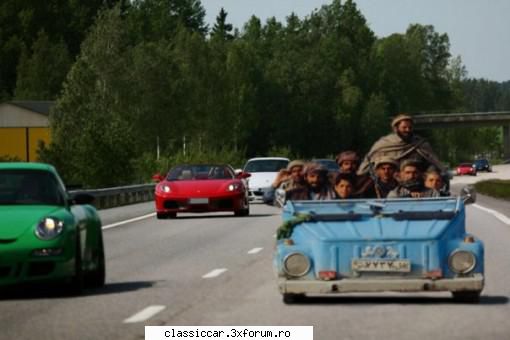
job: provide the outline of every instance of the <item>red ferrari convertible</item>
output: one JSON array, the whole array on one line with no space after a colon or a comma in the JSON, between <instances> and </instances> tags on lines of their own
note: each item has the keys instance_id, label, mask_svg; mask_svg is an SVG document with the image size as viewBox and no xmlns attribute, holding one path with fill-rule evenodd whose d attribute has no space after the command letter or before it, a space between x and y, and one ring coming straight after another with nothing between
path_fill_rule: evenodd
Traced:
<instances>
[{"instance_id":1,"label":"red ferrari convertible","mask_svg":"<svg viewBox=\"0 0 510 340\"><path fill-rule=\"evenodd\" d=\"M470 175L475 176L477 175L477 171L476 167L477 166L472 163L463 163L457 166L457 175Z\"/></svg>"},{"instance_id":2,"label":"red ferrari convertible","mask_svg":"<svg viewBox=\"0 0 510 340\"><path fill-rule=\"evenodd\" d=\"M236 216L249 216L249 206L247 192L243 179L249 177L250 173L242 172L236 175L233 168L227 165L180 165L171 169L165 178L157 173L152 178L159 182L155 189L155 204L158 219L175 218L178 212L204 212L233 211Z\"/></svg>"}]
</instances>

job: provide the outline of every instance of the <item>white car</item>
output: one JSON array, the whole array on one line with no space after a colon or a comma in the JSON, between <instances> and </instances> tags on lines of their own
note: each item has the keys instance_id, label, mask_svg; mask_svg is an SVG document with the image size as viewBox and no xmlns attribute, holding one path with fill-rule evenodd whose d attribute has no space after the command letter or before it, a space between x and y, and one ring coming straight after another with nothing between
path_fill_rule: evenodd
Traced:
<instances>
[{"instance_id":1,"label":"white car","mask_svg":"<svg viewBox=\"0 0 510 340\"><path fill-rule=\"evenodd\" d=\"M258 158L253 158L248 160L243 169L243 171L252 174L247 180L248 182L249 198L250 201L262 202L264 193L268 190L275 179L280 170L286 168L289 162L289 158L277 157L262 157Z\"/></svg>"}]
</instances>

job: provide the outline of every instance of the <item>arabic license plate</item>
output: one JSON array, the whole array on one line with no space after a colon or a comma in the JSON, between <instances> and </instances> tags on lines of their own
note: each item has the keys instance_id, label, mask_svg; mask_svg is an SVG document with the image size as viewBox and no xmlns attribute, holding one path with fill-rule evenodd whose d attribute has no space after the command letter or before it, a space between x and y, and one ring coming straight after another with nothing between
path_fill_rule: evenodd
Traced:
<instances>
[{"instance_id":1,"label":"arabic license plate","mask_svg":"<svg viewBox=\"0 0 510 340\"><path fill-rule=\"evenodd\" d=\"M207 198L190 198L189 200L189 204L207 204L209 203L209 199Z\"/></svg>"},{"instance_id":2,"label":"arabic license plate","mask_svg":"<svg viewBox=\"0 0 510 340\"><path fill-rule=\"evenodd\" d=\"M354 259L351 264L351 268L355 271L370 272L411 272L411 265L409 260L397 260L359 259Z\"/></svg>"}]
</instances>

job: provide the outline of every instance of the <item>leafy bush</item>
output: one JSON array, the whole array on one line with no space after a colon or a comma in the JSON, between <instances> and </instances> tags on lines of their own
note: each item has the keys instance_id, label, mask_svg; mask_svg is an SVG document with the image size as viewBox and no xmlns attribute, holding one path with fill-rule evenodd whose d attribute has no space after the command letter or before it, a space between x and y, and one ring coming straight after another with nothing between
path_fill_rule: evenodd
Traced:
<instances>
[{"instance_id":1,"label":"leafy bush","mask_svg":"<svg viewBox=\"0 0 510 340\"><path fill-rule=\"evenodd\" d=\"M510 200L510 180L499 180L488 180L479 182L474 185L476 189L479 193L493 197L499 198L507 200Z\"/></svg>"},{"instance_id":2,"label":"leafy bush","mask_svg":"<svg viewBox=\"0 0 510 340\"><path fill-rule=\"evenodd\" d=\"M245 164L244 150L216 149L200 148L193 147L185 153L181 150L171 155L165 155L156 160L156 155L147 153L138 158L133 161L133 166L135 173L135 177L139 183L146 183L151 181L154 174L158 172L165 175L171 167L180 164L203 164L208 163L229 164L235 168L240 168Z\"/></svg>"},{"instance_id":3,"label":"leafy bush","mask_svg":"<svg viewBox=\"0 0 510 340\"><path fill-rule=\"evenodd\" d=\"M15 156L3 155L1 156L0 157L0 162L20 162L21 160L17 157Z\"/></svg>"}]
</instances>

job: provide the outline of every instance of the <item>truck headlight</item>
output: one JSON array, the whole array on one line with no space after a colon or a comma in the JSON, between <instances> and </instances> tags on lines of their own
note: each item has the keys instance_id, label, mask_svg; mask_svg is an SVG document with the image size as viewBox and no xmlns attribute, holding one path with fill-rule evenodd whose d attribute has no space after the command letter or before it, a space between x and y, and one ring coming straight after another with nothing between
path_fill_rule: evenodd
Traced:
<instances>
[{"instance_id":1,"label":"truck headlight","mask_svg":"<svg viewBox=\"0 0 510 340\"><path fill-rule=\"evenodd\" d=\"M310 269L310 261L308 257L301 253L291 253L284 258L283 265L284 272L290 276L297 277L304 276Z\"/></svg>"},{"instance_id":2,"label":"truck headlight","mask_svg":"<svg viewBox=\"0 0 510 340\"><path fill-rule=\"evenodd\" d=\"M63 229L64 229L64 225L63 221L53 217L46 217L39 222L36 228L35 233L37 237L43 240L49 240L53 239L62 233Z\"/></svg>"},{"instance_id":3,"label":"truck headlight","mask_svg":"<svg viewBox=\"0 0 510 340\"><path fill-rule=\"evenodd\" d=\"M464 250L456 250L450 254L449 259L449 266L452 271L458 274L466 274L470 272L475 268L476 264L476 257L472 252Z\"/></svg>"}]
</instances>

